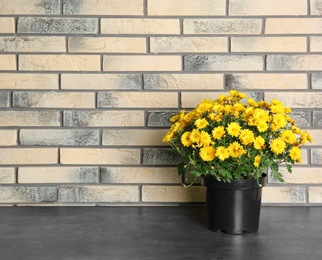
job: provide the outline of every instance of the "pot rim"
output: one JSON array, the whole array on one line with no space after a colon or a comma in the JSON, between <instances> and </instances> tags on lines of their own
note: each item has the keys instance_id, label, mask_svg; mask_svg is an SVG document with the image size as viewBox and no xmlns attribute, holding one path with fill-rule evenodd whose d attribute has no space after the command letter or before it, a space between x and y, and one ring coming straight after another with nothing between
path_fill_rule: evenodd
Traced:
<instances>
[{"instance_id":1,"label":"pot rim","mask_svg":"<svg viewBox=\"0 0 322 260\"><path fill-rule=\"evenodd\" d=\"M232 180L230 183L226 182L219 181L213 178L209 177L203 177L203 185L207 187L208 188L222 189L229 190L245 190L256 189L264 187L267 183L267 174L263 173L261 177L257 180L258 179L248 179Z\"/></svg>"}]
</instances>

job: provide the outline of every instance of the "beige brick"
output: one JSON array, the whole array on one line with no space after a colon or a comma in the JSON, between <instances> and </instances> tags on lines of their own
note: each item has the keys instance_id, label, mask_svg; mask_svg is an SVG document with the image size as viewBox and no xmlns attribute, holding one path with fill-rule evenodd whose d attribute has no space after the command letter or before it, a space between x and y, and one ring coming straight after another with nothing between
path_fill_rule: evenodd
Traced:
<instances>
[{"instance_id":1,"label":"beige brick","mask_svg":"<svg viewBox=\"0 0 322 260\"><path fill-rule=\"evenodd\" d=\"M104 164L102 165L111 164L139 164L140 160L140 153L139 149L110 149L98 148L92 149L80 148L76 149L72 148L61 148L60 153L60 162L63 164L78 164L82 165L85 164L89 165Z\"/></svg>"},{"instance_id":2,"label":"beige brick","mask_svg":"<svg viewBox=\"0 0 322 260\"><path fill-rule=\"evenodd\" d=\"M108 19L101 18L101 33L104 34L164 34L180 34L180 23L179 19L132 19L128 18Z\"/></svg>"},{"instance_id":3,"label":"beige brick","mask_svg":"<svg viewBox=\"0 0 322 260\"><path fill-rule=\"evenodd\" d=\"M201 101L202 100L207 99L214 100L218 98L222 94L228 94L225 92L182 92L181 95L181 102L182 108L193 108L197 106Z\"/></svg>"},{"instance_id":4,"label":"beige brick","mask_svg":"<svg viewBox=\"0 0 322 260\"><path fill-rule=\"evenodd\" d=\"M3 70L16 70L16 59L15 55L0 55L0 71Z\"/></svg>"},{"instance_id":5,"label":"beige brick","mask_svg":"<svg viewBox=\"0 0 322 260\"><path fill-rule=\"evenodd\" d=\"M13 146L17 145L17 131L15 130L0 130L0 146Z\"/></svg>"},{"instance_id":6,"label":"beige brick","mask_svg":"<svg viewBox=\"0 0 322 260\"><path fill-rule=\"evenodd\" d=\"M15 27L14 18L12 17L0 17L0 33L15 33Z\"/></svg>"},{"instance_id":7,"label":"beige brick","mask_svg":"<svg viewBox=\"0 0 322 260\"><path fill-rule=\"evenodd\" d=\"M71 127L92 127L105 126L103 127L111 126L115 127L122 126L128 127L133 126L144 126L144 111L100 111L96 110L94 111L64 111L64 126Z\"/></svg>"},{"instance_id":8,"label":"beige brick","mask_svg":"<svg viewBox=\"0 0 322 260\"><path fill-rule=\"evenodd\" d=\"M153 53L164 53L185 52L228 52L228 39L225 37L151 37L150 42L150 51Z\"/></svg>"},{"instance_id":9,"label":"beige brick","mask_svg":"<svg viewBox=\"0 0 322 260\"><path fill-rule=\"evenodd\" d=\"M322 168L316 167L293 167L292 169L292 173L290 174L285 167L280 167L279 171L283 174L283 178L285 181L285 183L298 184L318 184L322 182Z\"/></svg>"},{"instance_id":10,"label":"beige brick","mask_svg":"<svg viewBox=\"0 0 322 260\"><path fill-rule=\"evenodd\" d=\"M298 71L319 70L322 66L322 56L320 55L268 55L267 58L267 70L270 71Z\"/></svg>"},{"instance_id":11,"label":"beige brick","mask_svg":"<svg viewBox=\"0 0 322 260\"><path fill-rule=\"evenodd\" d=\"M43 71L100 71L100 56L96 55L95 56L87 55L19 55L19 70L26 70L32 71L36 70Z\"/></svg>"},{"instance_id":12,"label":"beige brick","mask_svg":"<svg viewBox=\"0 0 322 260\"><path fill-rule=\"evenodd\" d=\"M224 87L223 78L223 74L144 74L144 89L153 89L172 90L176 89L180 90L180 89L184 90L187 89L191 90L194 89L198 90L203 89L223 89Z\"/></svg>"},{"instance_id":13,"label":"beige brick","mask_svg":"<svg viewBox=\"0 0 322 260\"><path fill-rule=\"evenodd\" d=\"M160 129L154 130L132 129L107 129L103 130L102 141L103 145L130 145L147 146L156 145L161 146L166 144L162 142L162 137L166 134L167 130L158 130Z\"/></svg>"},{"instance_id":14,"label":"beige brick","mask_svg":"<svg viewBox=\"0 0 322 260\"><path fill-rule=\"evenodd\" d=\"M263 188L262 203L306 203L306 191L305 187L299 187L293 186L289 187L268 187L268 186Z\"/></svg>"},{"instance_id":15,"label":"beige brick","mask_svg":"<svg viewBox=\"0 0 322 260\"><path fill-rule=\"evenodd\" d=\"M274 99L277 99L284 103L285 106L293 108L320 108L322 105L322 93L320 92L266 92L265 95L265 99L266 101L270 101Z\"/></svg>"},{"instance_id":16,"label":"beige brick","mask_svg":"<svg viewBox=\"0 0 322 260\"><path fill-rule=\"evenodd\" d=\"M317 145L321 146L322 144L322 133L321 129L317 130L313 130L312 129L308 130L308 131L312 137L313 140L312 143L309 143L308 141L307 145Z\"/></svg>"},{"instance_id":17,"label":"beige brick","mask_svg":"<svg viewBox=\"0 0 322 260\"><path fill-rule=\"evenodd\" d=\"M0 111L0 126L60 126L60 115L58 111L48 111L42 110L44 111Z\"/></svg>"},{"instance_id":18,"label":"beige brick","mask_svg":"<svg viewBox=\"0 0 322 260\"><path fill-rule=\"evenodd\" d=\"M25 107L46 108L95 108L95 93L75 92L14 92L13 97L13 107Z\"/></svg>"},{"instance_id":19,"label":"beige brick","mask_svg":"<svg viewBox=\"0 0 322 260\"><path fill-rule=\"evenodd\" d=\"M233 16L235 15L239 16L240 15L260 16L279 15L307 15L307 0L296 0L298 1L290 0L286 0L282 1L278 0L269 0L271 1L263 0L229 0L229 15Z\"/></svg>"},{"instance_id":20,"label":"beige brick","mask_svg":"<svg viewBox=\"0 0 322 260\"><path fill-rule=\"evenodd\" d=\"M17 14L59 14L60 12L60 1L58 0L45 1L41 0L27 0L29 1L21 0L1 0L0 13L1 14L10 14L8 15Z\"/></svg>"},{"instance_id":21,"label":"beige brick","mask_svg":"<svg viewBox=\"0 0 322 260\"><path fill-rule=\"evenodd\" d=\"M110 107L131 108L178 108L178 93L150 92L100 92L97 97L98 101L97 107Z\"/></svg>"},{"instance_id":22,"label":"beige brick","mask_svg":"<svg viewBox=\"0 0 322 260\"><path fill-rule=\"evenodd\" d=\"M270 74L265 73L251 74L244 74L239 73L237 74L226 74L226 86L230 88L237 89L266 89L264 90L272 89L276 89L280 90L287 89L293 90L294 89L307 89L307 74L276 74L278 73Z\"/></svg>"},{"instance_id":23,"label":"beige brick","mask_svg":"<svg viewBox=\"0 0 322 260\"><path fill-rule=\"evenodd\" d=\"M183 16L190 15L197 16L201 16L210 15L208 16L217 15L225 15L226 9L225 11L226 0L201 0L197 1L193 0L148 0L147 11L148 15L161 15L167 16L172 15L179 16L177 15Z\"/></svg>"},{"instance_id":24,"label":"beige brick","mask_svg":"<svg viewBox=\"0 0 322 260\"><path fill-rule=\"evenodd\" d=\"M105 90L112 89L118 90L127 89L142 89L142 76L139 74L61 74L61 88L64 89L107 89Z\"/></svg>"},{"instance_id":25,"label":"beige brick","mask_svg":"<svg viewBox=\"0 0 322 260\"><path fill-rule=\"evenodd\" d=\"M322 18L268 18L266 21L265 30L265 34L318 34L322 33Z\"/></svg>"},{"instance_id":26,"label":"beige brick","mask_svg":"<svg viewBox=\"0 0 322 260\"><path fill-rule=\"evenodd\" d=\"M12 73L3 73L0 77L0 89L58 89L58 75L50 74L42 74Z\"/></svg>"},{"instance_id":27,"label":"beige brick","mask_svg":"<svg viewBox=\"0 0 322 260\"><path fill-rule=\"evenodd\" d=\"M164 183L174 183L179 184L181 181L181 177L179 177L177 172L177 168L151 167L107 167L102 169L102 173L101 182L104 183Z\"/></svg>"},{"instance_id":28,"label":"beige brick","mask_svg":"<svg viewBox=\"0 0 322 260\"><path fill-rule=\"evenodd\" d=\"M248 71L252 70L259 71L263 71L264 67L264 61L262 56L256 55L187 55L184 59L184 65L186 71L242 71Z\"/></svg>"},{"instance_id":29,"label":"beige brick","mask_svg":"<svg viewBox=\"0 0 322 260\"><path fill-rule=\"evenodd\" d=\"M322 13L322 1L320 0L310 0L310 5L311 15L321 15Z\"/></svg>"},{"instance_id":30,"label":"beige brick","mask_svg":"<svg viewBox=\"0 0 322 260\"><path fill-rule=\"evenodd\" d=\"M309 187L308 191L309 203L322 203L322 187L318 187L314 186L313 187Z\"/></svg>"},{"instance_id":31,"label":"beige brick","mask_svg":"<svg viewBox=\"0 0 322 260\"><path fill-rule=\"evenodd\" d=\"M90 52L97 53L95 52L114 53L146 53L146 38L132 38L126 37L122 38L110 37L70 37L68 43L68 48L69 52Z\"/></svg>"},{"instance_id":32,"label":"beige brick","mask_svg":"<svg viewBox=\"0 0 322 260\"><path fill-rule=\"evenodd\" d=\"M262 30L262 19L185 19L183 23L183 30L184 34L227 34L231 35L238 34L260 34Z\"/></svg>"},{"instance_id":33,"label":"beige brick","mask_svg":"<svg viewBox=\"0 0 322 260\"><path fill-rule=\"evenodd\" d=\"M57 37L35 36L4 36L0 38L0 51L5 52L41 52L45 50L48 52L66 52L66 41L65 37Z\"/></svg>"},{"instance_id":34,"label":"beige brick","mask_svg":"<svg viewBox=\"0 0 322 260\"><path fill-rule=\"evenodd\" d=\"M58 149L56 148L3 148L1 149L0 150L0 164L10 165L21 164L56 164L58 160Z\"/></svg>"},{"instance_id":35,"label":"beige brick","mask_svg":"<svg viewBox=\"0 0 322 260\"><path fill-rule=\"evenodd\" d=\"M87 185L85 186L63 186L59 187L58 198L58 202L70 202L68 203L84 202L88 203L89 202L139 202L139 191L138 186L96 186L98 185L92 186Z\"/></svg>"},{"instance_id":36,"label":"beige brick","mask_svg":"<svg viewBox=\"0 0 322 260\"><path fill-rule=\"evenodd\" d=\"M231 51L234 52L306 52L307 48L306 43L306 37L232 37L231 42Z\"/></svg>"},{"instance_id":37,"label":"beige brick","mask_svg":"<svg viewBox=\"0 0 322 260\"><path fill-rule=\"evenodd\" d=\"M147 185L143 185L142 190L142 201L147 202L205 202L205 188L201 186L197 186L188 188L184 188L180 186L161 186Z\"/></svg>"},{"instance_id":38,"label":"beige brick","mask_svg":"<svg viewBox=\"0 0 322 260\"><path fill-rule=\"evenodd\" d=\"M98 0L94 1L90 0L84 0L80 1L64 1L64 14L72 14L77 15L75 14L86 15L143 15L143 0L132 0L128 1L112 0Z\"/></svg>"},{"instance_id":39,"label":"beige brick","mask_svg":"<svg viewBox=\"0 0 322 260\"><path fill-rule=\"evenodd\" d=\"M57 188L55 187L48 186L44 187L36 186L0 186L0 201L7 203L52 203L56 201L57 195Z\"/></svg>"},{"instance_id":40,"label":"beige brick","mask_svg":"<svg viewBox=\"0 0 322 260\"><path fill-rule=\"evenodd\" d=\"M19 167L18 172L18 183L98 183L99 179L99 169L90 167L29 167Z\"/></svg>"},{"instance_id":41,"label":"beige brick","mask_svg":"<svg viewBox=\"0 0 322 260\"><path fill-rule=\"evenodd\" d=\"M14 168L10 168L6 167L7 168L0 168L0 184L12 184L16 182L15 179L16 179L15 174L15 170Z\"/></svg>"},{"instance_id":42,"label":"beige brick","mask_svg":"<svg viewBox=\"0 0 322 260\"><path fill-rule=\"evenodd\" d=\"M125 55L123 56L104 56L103 67L103 71L180 71L182 68L182 62L180 56L161 56L151 55L147 56L139 55L131 56Z\"/></svg>"},{"instance_id":43,"label":"beige brick","mask_svg":"<svg viewBox=\"0 0 322 260\"><path fill-rule=\"evenodd\" d=\"M322 50L322 37L315 36L311 36L313 37L310 37L310 51L313 52L321 52Z\"/></svg>"}]
</instances>

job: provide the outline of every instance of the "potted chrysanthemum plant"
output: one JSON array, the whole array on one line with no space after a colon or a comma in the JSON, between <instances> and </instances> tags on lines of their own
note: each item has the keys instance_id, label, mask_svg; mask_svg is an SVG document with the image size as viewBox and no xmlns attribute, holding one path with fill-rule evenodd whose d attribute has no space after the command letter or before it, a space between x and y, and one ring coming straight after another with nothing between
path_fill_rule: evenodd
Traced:
<instances>
[{"instance_id":1,"label":"potted chrysanthemum plant","mask_svg":"<svg viewBox=\"0 0 322 260\"><path fill-rule=\"evenodd\" d=\"M308 141L312 141L310 134L296 126L295 121L289 116L291 109L284 106L282 102L276 99L269 102L262 100L258 102L235 90L231 90L228 95L222 95L216 100L203 100L191 111L182 111L170 119L172 124L168 133L164 136L163 141L168 143L182 158L182 162L178 166L178 174L192 175L196 178L202 178L203 182L207 188L207 195L206 200L210 223L210 229L215 231L220 230L234 234L239 234L246 231L253 232L258 230L262 187L267 183L267 172L269 171L273 178L282 182L283 178L278 166L283 163L291 174L293 164L301 162L301 147ZM222 214L223 208L227 211L222 217L217 214ZM227 205L233 206L231 210ZM235 211L240 207L240 212ZM230 198L227 194L231 194Z\"/></svg>"}]
</instances>

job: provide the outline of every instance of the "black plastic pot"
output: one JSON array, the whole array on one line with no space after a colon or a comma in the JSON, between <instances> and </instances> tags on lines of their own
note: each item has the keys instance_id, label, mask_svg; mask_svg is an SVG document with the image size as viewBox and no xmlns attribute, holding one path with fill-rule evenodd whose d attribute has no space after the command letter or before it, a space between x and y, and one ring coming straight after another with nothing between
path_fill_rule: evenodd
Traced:
<instances>
[{"instance_id":1,"label":"black plastic pot","mask_svg":"<svg viewBox=\"0 0 322 260\"><path fill-rule=\"evenodd\" d=\"M207 188L206 202L209 221L209 229L216 232L224 232L230 234L241 234L245 232L257 232L259 227L260 213L261 208L262 188L267 184L267 176L263 175L259 180L232 180L231 183L220 182L212 178L204 178L204 184Z\"/></svg>"}]
</instances>

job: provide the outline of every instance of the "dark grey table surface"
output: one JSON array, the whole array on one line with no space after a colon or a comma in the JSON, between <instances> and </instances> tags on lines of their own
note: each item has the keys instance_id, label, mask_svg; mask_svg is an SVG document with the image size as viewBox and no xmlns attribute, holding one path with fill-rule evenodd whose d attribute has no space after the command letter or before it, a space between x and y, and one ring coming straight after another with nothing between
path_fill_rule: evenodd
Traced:
<instances>
[{"instance_id":1,"label":"dark grey table surface","mask_svg":"<svg viewBox=\"0 0 322 260\"><path fill-rule=\"evenodd\" d=\"M262 207L260 226L258 233L239 235L230 235L208 231L206 207L200 206L135 207L0 207L0 260L7 260L43 260L58 259L79 260L88 259L92 260L105 259L238 259L258 259L262 260L271 259L322 259L322 207Z\"/></svg>"}]
</instances>

